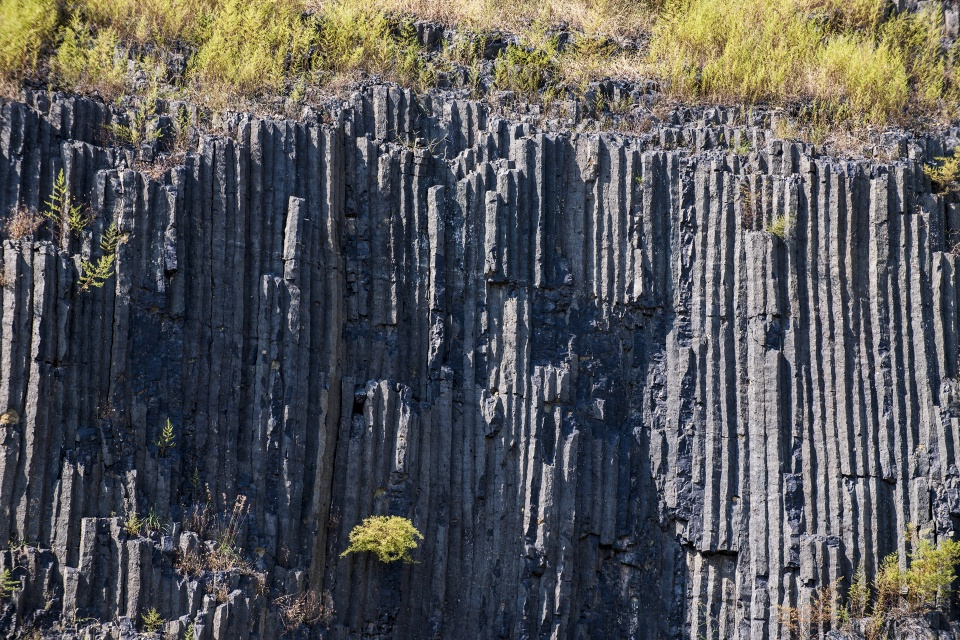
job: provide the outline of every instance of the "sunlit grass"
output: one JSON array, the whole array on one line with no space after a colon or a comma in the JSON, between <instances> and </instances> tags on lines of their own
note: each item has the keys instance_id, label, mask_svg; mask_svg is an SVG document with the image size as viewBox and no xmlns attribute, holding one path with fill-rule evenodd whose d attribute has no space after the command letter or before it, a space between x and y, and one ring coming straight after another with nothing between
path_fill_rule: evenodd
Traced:
<instances>
[{"instance_id":1,"label":"sunlit grass","mask_svg":"<svg viewBox=\"0 0 960 640\"><path fill-rule=\"evenodd\" d=\"M204 26L195 27L200 45L189 66L190 77L207 92L226 92L252 96L266 92L282 92L289 80L295 80L308 69L310 52L319 40L314 21L303 15L302 6L298 0L274 0L266 2L249 2L245 0L222 0L212 12L205 14Z\"/></svg>"},{"instance_id":2,"label":"sunlit grass","mask_svg":"<svg viewBox=\"0 0 960 640\"><path fill-rule=\"evenodd\" d=\"M929 113L952 106L955 89L948 85L946 61L939 49L940 17L935 8L884 19L883 4L872 0L862 0L846 4L824 0L745 0L736 4L719 0L685 0L667 6L652 35L650 54L653 73L664 79L667 90L680 100L785 104L800 101L818 101L821 106L835 109L837 119L879 124L901 119L910 107Z\"/></svg>"},{"instance_id":3,"label":"sunlit grass","mask_svg":"<svg viewBox=\"0 0 960 640\"><path fill-rule=\"evenodd\" d=\"M60 19L57 0L0 0L0 59L0 80L21 77L34 71L39 63L41 54L53 39Z\"/></svg>"},{"instance_id":4,"label":"sunlit grass","mask_svg":"<svg viewBox=\"0 0 960 640\"><path fill-rule=\"evenodd\" d=\"M852 125L882 125L922 120L945 122L960 104L954 67L955 51L942 48L942 14L934 7L897 15L888 0L547 0L466 0L442 3L431 0L141 0L0 0L0 82L18 82L29 76L46 77L56 87L110 98L132 90L132 70L162 80L165 56L173 52L187 56L186 72L172 80L174 89L195 100L255 100L270 97L302 98L305 88L343 86L364 76L375 76L421 90L431 87L440 74L464 65L475 78L482 63L482 42L495 30L510 29L519 38L493 62L493 86L535 100L568 92L583 96L592 82L608 77L657 80L666 97L689 104L735 103L780 106L815 105L819 120ZM441 21L473 36L429 54L416 39L413 19ZM639 38L646 46L639 51L621 47L619 37ZM565 45L556 37L558 24L571 31Z\"/></svg>"}]
</instances>

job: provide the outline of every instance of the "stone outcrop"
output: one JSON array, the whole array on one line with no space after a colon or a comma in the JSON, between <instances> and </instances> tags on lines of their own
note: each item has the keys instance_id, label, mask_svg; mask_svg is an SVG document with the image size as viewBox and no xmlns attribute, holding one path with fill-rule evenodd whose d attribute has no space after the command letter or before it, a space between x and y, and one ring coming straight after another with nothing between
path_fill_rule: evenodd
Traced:
<instances>
[{"instance_id":1,"label":"stone outcrop","mask_svg":"<svg viewBox=\"0 0 960 640\"><path fill-rule=\"evenodd\" d=\"M294 121L231 114L177 166L155 173L142 160L155 150L110 147L102 125L122 116L95 101L36 93L0 107L0 211L43 206L61 169L75 201L89 207L94 221L80 237L4 240L0 351L0 562L23 586L6 600L0 625L81 634L86 618L111 637L129 637L150 606L166 620L169 638L193 625L202 638L276 638L283 632L273 600L308 588L325 594L335 614L311 633L337 638L784 638L778 612L863 565L870 576L887 553L910 551L903 534L909 523L936 539L953 536L960 519L957 258L952 253L960 212L953 198L933 193L920 162L944 154L945 138L888 137L889 162L831 160L805 145L775 139L768 127L732 110L706 111L644 133L551 132L541 124L496 117L477 104L374 86L335 109ZM203 542L179 523L207 489L216 510L228 510L240 494L250 505L238 542L264 579L228 573L225 596L177 570L178 551ZM350 529L371 513L407 516L425 534L414 565L384 565L364 555L342 556ZM112 220L122 232L114 275L103 288L78 291L80 260L100 256L99 237ZM124 532L124 514L151 511L170 526L146 538ZM176 446L162 452L156 444L169 418Z\"/></svg>"}]
</instances>

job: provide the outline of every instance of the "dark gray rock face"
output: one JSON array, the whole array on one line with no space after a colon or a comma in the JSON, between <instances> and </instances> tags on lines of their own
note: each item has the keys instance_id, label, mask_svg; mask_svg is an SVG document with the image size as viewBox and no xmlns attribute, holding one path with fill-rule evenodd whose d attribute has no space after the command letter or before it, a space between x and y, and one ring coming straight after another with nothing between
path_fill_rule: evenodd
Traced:
<instances>
[{"instance_id":1,"label":"dark gray rock face","mask_svg":"<svg viewBox=\"0 0 960 640\"><path fill-rule=\"evenodd\" d=\"M472 102L416 99L397 89L375 86L322 124L237 116L158 181L133 170L134 152L100 146L106 108L91 101L37 96L0 106L0 211L42 204L62 168L74 198L96 214L90 231L59 248L48 240L3 242L6 281L0 311L0 548L27 544L0 557L23 580L0 625L59 623L62 635L77 633L68 621L96 617L111 638L129 637L147 607L157 607L172 638L193 622L200 638L276 638L282 633L272 600L307 587L328 593L335 617L324 633L336 638L784 638L777 608L803 602L819 585L849 577L860 562L871 576L884 555L907 552L903 533L909 523L947 538L960 522L957 258L950 251L960 209L931 190L918 161L944 152L937 139L895 142L913 158L885 164L829 161L722 112L639 136L536 132L535 126L493 117ZM225 599L175 571L176 551L199 543L178 525L150 539L126 535L119 516L134 509L177 522L205 484L220 510L244 494L251 508L238 541L269 578L259 589L248 576L233 576ZM384 565L359 554L341 558L350 529L371 513L408 516L425 535L413 565ZM122 232L114 277L101 289L78 292L78 256L99 256L96 239L112 220ZM177 444L163 457L156 444L169 417ZM396 144L409 136L430 141L431 150ZM783 239L766 231L782 215Z\"/></svg>"}]
</instances>

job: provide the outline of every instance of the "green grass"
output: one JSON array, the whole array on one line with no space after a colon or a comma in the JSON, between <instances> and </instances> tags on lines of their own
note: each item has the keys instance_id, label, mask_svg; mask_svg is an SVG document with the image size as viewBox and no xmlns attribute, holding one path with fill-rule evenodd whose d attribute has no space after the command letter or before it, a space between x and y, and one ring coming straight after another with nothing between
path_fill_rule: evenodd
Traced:
<instances>
[{"instance_id":1,"label":"green grass","mask_svg":"<svg viewBox=\"0 0 960 640\"><path fill-rule=\"evenodd\" d=\"M960 147L958 147L950 156L938 157L934 159L934 164L922 167L925 175L930 179L935 191L940 192L945 192L955 188L960 180Z\"/></svg>"},{"instance_id":2,"label":"green grass","mask_svg":"<svg viewBox=\"0 0 960 640\"><path fill-rule=\"evenodd\" d=\"M189 72L206 93L228 92L243 95L257 95L263 92L277 93L283 92L289 80L298 78L308 67L310 49L317 44L317 34L312 21L304 17L300 3L296 0L276 0L272 2L249 2L245 0L225 0L212 12L205 14L209 23L199 30L200 47L192 59Z\"/></svg>"},{"instance_id":3,"label":"green grass","mask_svg":"<svg viewBox=\"0 0 960 640\"><path fill-rule=\"evenodd\" d=\"M222 2L218 0L75 0L75 12L92 25L113 29L124 42L162 45L169 42L196 43L201 39L201 32L209 17Z\"/></svg>"},{"instance_id":4,"label":"green grass","mask_svg":"<svg viewBox=\"0 0 960 640\"><path fill-rule=\"evenodd\" d=\"M494 75L494 81L499 89L513 91L529 98L552 82L560 68L558 60L557 38L541 35L536 42L529 44L510 44L498 57Z\"/></svg>"},{"instance_id":5,"label":"green grass","mask_svg":"<svg viewBox=\"0 0 960 640\"><path fill-rule=\"evenodd\" d=\"M424 58L411 19L390 15L355 0L330 3L318 19L319 35L319 50L313 61L313 66L322 76L333 77L340 75L353 76L361 73L378 74L387 78L422 90L434 82L434 71Z\"/></svg>"},{"instance_id":6,"label":"green grass","mask_svg":"<svg viewBox=\"0 0 960 640\"><path fill-rule=\"evenodd\" d=\"M35 71L40 60L41 55L53 40L60 18L58 0L0 0L0 76L0 80L20 78Z\"/></svg>"},{"instance_id":7,"label":"green grass","mask_svg":"<svg viewBox=\"0 0 960 640\"><path fill-rule=\"evenodd\" d=\"M126 77L127 69L126 58L118 55L117 48L121 45L116 32L108 26L95 30L75 15L71 22L61 31L62 41L51 62L51 71L54 83L61 88L86 93L95 93L110 101L127 89Z\"/></svg>"},{"instance_id":8,"label":"green grass","mask_svg":"<svg viewBox=\"0 0 960 640\"><path fill-rule=\"evenodd\" d=\"M592 81L609 76L659 80L668 97L689 104L738 103L813 108L820 123L877 126L946 121L957 115L960 95L955 78L956 50L941 47L941 9L930 7L914 13L895 14L888 0L715 0L466 0L452 4L423 0L37 0L0 0L0 81L8 84L46 77L54 87L112 99L133 91L132 70L145 72L161 85L164 51L187 53L187 73L167 90L217 106L278 97L301 99L313 89L340 86L370 74L421 90L433 86L439 72L460 64L471 70L469 84L478 86L479 55L486 31L506 24L516 31L520 41L505 49L494 65L494 86L533 99L547 99L567 88L581 95ZM478 36L429 59L415 38L412 19L417 15L453 24ZM650 43L644 52L623 51L609 36L641 35ZM562 48L548 27L566 20L575 30L569 43Z\"/></svg>"},{"instance_id":9,"label":"green grass","mask_svg":"<svg viewBox=\"0 0 960 640\"><path fill-rule=\"evenodd\" d=\"M946 58L939 52L939 10L928 8L913 14L904 14L883 20L883 4L873 0L859 0L850 3L785 0L744 0L735 4L722 0L677 0L666 8L652 35L650 57L654 72L662 77L672 95L680 100L736 103L793 103L812 100L835 111L834 119L869 124L882 124L902 119L911 105L919 111L932 112L955 105L956 89L948 82Z\"/></svg>"}]
</instances>

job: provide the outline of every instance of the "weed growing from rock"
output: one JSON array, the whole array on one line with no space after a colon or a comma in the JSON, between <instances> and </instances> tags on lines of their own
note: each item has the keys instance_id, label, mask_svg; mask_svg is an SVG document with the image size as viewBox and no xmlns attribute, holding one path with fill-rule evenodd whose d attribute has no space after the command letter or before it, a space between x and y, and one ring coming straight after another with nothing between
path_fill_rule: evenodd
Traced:
<instances>
[{"instance_id":1,"label":"weed growing from rock","mask_svg":"<svg viewBox=\"0 0 960 640\"><path fill-rule=\"evenodd\" d=\"M415 562L410 552L418 546L417 541L423 539L422 534L417 530L409 519L397 516L370 516L354 528L349 535L350 545L341 555L342 557L355 552L371 552L377 555L379 561L387 563L401 560L407 563Z\"/></svg>"},{"instance_id":2,"label":"weed growing from rock","mask_svg":"<svg viewBox=\"0 0 960 640\"><path fill-rule=\"evenodd\" d=\"M151 608L146 613L141 616L143 624L143 630L147 633L154 633L160 630L165 621L160 615L156 608Z\"/></svg>"}]
</instances>

